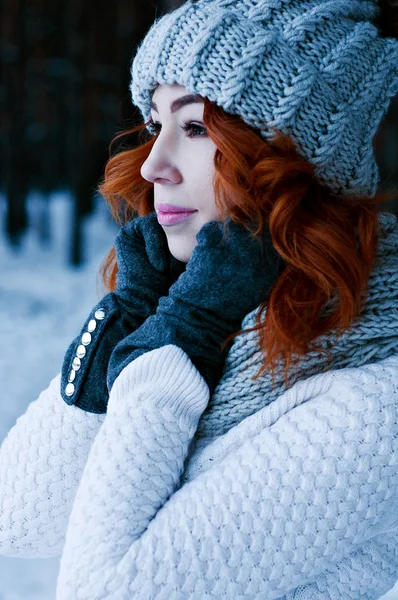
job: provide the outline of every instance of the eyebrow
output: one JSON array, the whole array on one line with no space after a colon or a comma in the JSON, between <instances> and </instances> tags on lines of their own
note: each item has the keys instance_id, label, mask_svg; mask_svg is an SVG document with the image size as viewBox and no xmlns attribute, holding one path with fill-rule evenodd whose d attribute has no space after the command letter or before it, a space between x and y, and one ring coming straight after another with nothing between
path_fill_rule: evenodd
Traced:
<instances>
[{"instance_id":1,"label":"eyebrow","mask_svg":"<svg viewBox=\"0 0 398 600\"><path fill-rule=\"evenodd\" d=\"M173 113L185 106L196 103L203 103L204 99L200 95L196 94L190 94L181 97L175 100L171 105L171 113ZM157 106L152 100L150 106L154 111L158 112Z\"/></svg>"}]
</instances>

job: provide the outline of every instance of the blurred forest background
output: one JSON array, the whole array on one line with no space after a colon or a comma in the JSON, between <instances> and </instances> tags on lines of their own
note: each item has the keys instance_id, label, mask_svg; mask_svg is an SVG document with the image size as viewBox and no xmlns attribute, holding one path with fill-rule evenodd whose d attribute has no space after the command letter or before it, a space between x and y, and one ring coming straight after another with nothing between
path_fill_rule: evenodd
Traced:
<instances>
[{"instance_id":1,"label":"blurred forest background","mask_svg":"<svg viewBox=\"0 0 398 600\"><path fill-rule=\"evenodd\" d=\"M70 249L68 259L72 265L79 265L84 259L82 232L82 220L93 211L95 190L109 155L109 143L117 132L135 125L140 118L138 111L133 109L128 88L132 55L153 21L165 12L182 4L182 0L116 0L112 2L85 0L3 0L1 11L1 45L0 186L6 206L2 228L10 244L17 249L29 227L27 196L32 189L38 191L43 199L39 207L40 238L45 245L51 244L48 198L55 190L68 189L73 206L70 228Z\"/></svg>"},{"instance_id":2,"label":"blurred forest background","mask_svg":"<svg viewBox=\"0 0 398 600\"><path fill-rule=\"evenodd\" d=\"M131 56L153 20L168 10L181 5L183 0L115 0L111 2L84 0L3 0L1 12L1 49L2 71L0 90L1 103L0 166L0 184L6 205L2 227L9 244L17 248L30 225L26 202L29 191L33 189L41 193L42 201L39 207L39 235L43 244L51 244L48 198L54 190L69 189L72 204L68 260L71 265L79 265L84 259L82 232L82 220L93 211L95 190L108 156L109 143L117 132L135 124L140 115L132 107L128 89ZM376 140L376 146L384 189L398 186L398 101L395 100ZM398 201L392 201L391 209L397 213Z\"/></svg>"}]
</instances>

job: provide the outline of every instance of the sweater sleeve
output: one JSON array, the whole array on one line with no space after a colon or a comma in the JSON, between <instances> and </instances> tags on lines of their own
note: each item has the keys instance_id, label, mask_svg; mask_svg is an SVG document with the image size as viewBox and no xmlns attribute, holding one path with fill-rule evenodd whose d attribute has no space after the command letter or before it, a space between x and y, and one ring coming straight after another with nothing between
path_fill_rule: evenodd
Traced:
<instances>
[{"instance_id":1,"label":"sweater sleeve","mask_svg":"<svg viewBox=\"0 0 398 600\"><path fill-rule=\"evenodd\" d=\"M333 565L329 566L327 570L316 577L313 582L299 586L278 600L377 600L394 587L398 578L398 531L390 534L383 533L364 542L356 550Z\"/></svg>"},{"instance_id":2,"label":"sweater sleeve","mask_svg":"<svg viewBox=\"0 0 398 600\"><path fill-rule=\"evenodd\" d=\"M20 558L44 558L61 555L72 504L91 445L105 416L86 412L74 406L68 406L63 400L60 393L60 372L50 384L16 421L3 441L0 450L0 554Z\"/></svg>"},{"instance_id":3,"label":"sweater sleeve","mask_svg":"<svg viewBox=\"0 0 398 600\"><path fill-rule=\"evenodd\" d=\"M214 598L280 598L307 584L317 585L318 595L288 597L313 599L374 598L346 589L346 596L327 596L314 581L331 567L358 551L366 552L365 546L372 538L397 526L398 449L397 444L398 373L396 363L385 366L385 379L373 366L342 370L325 392L304 402L252 437L194 479L177 489L190 443L208 401L208 388L185 353L171 344L142 355L123 369L112 388L106 418L93 444L72 509L57 585L57 600L102 600Z\"/></svg>"}]
</instances>

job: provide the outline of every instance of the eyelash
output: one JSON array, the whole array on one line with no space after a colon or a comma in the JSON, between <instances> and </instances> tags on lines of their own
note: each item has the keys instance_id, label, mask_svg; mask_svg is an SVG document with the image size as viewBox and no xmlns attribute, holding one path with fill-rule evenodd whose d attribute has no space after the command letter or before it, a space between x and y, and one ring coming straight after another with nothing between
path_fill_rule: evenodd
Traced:
<instances>
[{"instance_id":1,"label":"eyelash","mask_svg":"<svg viewBox=\"0 0 398 600\"><path fill-rule=\"evenodd\" d=\"M206 128L198 124L188 121L184 121L182 128L187 133L192 132L188 137L193 138L197 137L201 137L207 134ZM161 124L150 120L149 126L148 124L148 129L153 136L157 136L160 132L161 128ZM194 135L193 132L196 132L197 135Z\"/></svg>"}]
</instances>

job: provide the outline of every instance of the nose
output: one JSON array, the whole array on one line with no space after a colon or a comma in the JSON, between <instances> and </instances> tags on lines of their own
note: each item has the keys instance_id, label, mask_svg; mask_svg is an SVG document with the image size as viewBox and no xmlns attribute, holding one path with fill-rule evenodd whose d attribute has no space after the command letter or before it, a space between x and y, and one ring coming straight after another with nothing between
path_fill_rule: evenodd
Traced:
<instances>
[{"instance_id":1,"label":"nose","mask_svg":"<svg viewBox=\"0 0 398 600\"><path fill-rule=\"evenodd\" d=\"M174 163L174 153L172 144L167 142L167 137L162 137L161 132L155 142L149 155L141 167L141 174L144 179L152 183L177 184L182 181L182 176L178 168Z\"/></svg>"}]
</instances>

